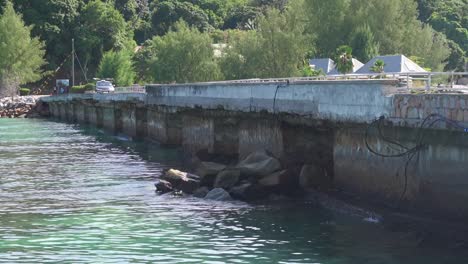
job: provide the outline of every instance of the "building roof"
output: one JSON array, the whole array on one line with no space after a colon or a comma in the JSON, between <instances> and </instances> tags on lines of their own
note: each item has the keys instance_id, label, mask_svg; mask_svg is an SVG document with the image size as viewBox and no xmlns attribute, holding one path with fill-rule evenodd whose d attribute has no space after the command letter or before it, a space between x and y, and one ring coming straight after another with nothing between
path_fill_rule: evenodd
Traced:
<instances>
[{"instance_id":1,"label":"building roof","mask_svg":"<svg viewBox=\"0 0 468 264\"><path fill-rule=\"evenodd\" d=\"M403 55L390 55L388 56L378 56L374 58L367 63L359 69L356 73L359 74L369 74L374 73L370 68L376 63L374 62L379 59L385 62L384 71L386 73L409 73L413 72L417 73L422 72L428 72L414 62Z\"/></svg>"},{"instance_id":2,"label":"building roof","mask_svg":"<svg viewBox=\"0 0 468 264\"><path fill-rule=\"evenodd\" d=\"M364 64L358 60L354 58L352 59L353 63L353 69L352 73L354 73L360 69L360 68L364 66ZM337 75L341 74L336 68L335 66L333 69L333 70L328 73L330 75Z\"/></svg>"},{"instance_id":3,"label":"building roof","mask_svg":"<svg viewBox=\"0 0 468 264\"><path fill-rule=\"evenodd\" d=\"M315 70L320 70L320 68L323 72L323 73L327 74L334 69L335 65L334 61L329 58L323 58L319 59L310 59L309 61L309 65Z\"/></svg>"}]
</instances>

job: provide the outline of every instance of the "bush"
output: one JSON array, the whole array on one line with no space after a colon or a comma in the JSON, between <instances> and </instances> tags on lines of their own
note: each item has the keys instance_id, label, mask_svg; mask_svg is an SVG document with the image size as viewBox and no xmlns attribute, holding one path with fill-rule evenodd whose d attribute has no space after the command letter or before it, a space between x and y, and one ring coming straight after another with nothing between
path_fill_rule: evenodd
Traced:
<instances>
[{"instance_id":1,"label":"bush","mask_svg":"<svg viewBox=\"0 0 468 264\"><path fill-rule=\"evenodd\" d=\"M91 83L89 83L85 85L84 86L85 91L94 91L95 87L95 84Z\"/></svg>"},{"instance_id":2,"label":"bush","mask_svg":"<svg viewBox=\"0 0 468 264\"><path fill-rule=\"evenodd\" d=\"M87 91L94 91L95 89L95 84L91 83L87 83L89 84L73 86L70 90L70 93L78 94L81 93L85 93Z\"/></svg>"},{"instance_id":3,"label":"bush","mask_svg":"<svg viewBox=\"0 0 468 264\"><path fill-rule=\"evenodd\" d=\"M80 94L85 92L86 88L85 89L85 85L78 85L80 86L75 86L71 87L70 93L76 94Z\"/></svg>"},{"instance_id":4,"label":"bush","mask_svg":"<svg viewBox=\"0 0 468 264\"><path fill-rule=\"evenodd\" d=\"M26 96L30 94L30 89L26 88L20 88L20 89L19 91L21 96Z\"/></svg>"}]
</instances>

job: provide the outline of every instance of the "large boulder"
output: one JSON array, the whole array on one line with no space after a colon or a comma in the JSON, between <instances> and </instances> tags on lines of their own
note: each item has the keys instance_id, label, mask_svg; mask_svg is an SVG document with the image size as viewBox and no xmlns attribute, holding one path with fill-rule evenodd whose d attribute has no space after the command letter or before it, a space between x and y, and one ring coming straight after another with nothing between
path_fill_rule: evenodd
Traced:
<instances>
[{"instance_id":1,"label":"large boulder","mask_svg":"<svg viewBox=\"0 0 468 264\"><path fill-rule=\"evenodd\" d=\"M199 188L193 192L193 196L194 196L198 198L204 198L208 193L210 191L208 187L204 186Z\"/></svg>"},{"instance_id":2,"label":"large boulder","mask_svg":"<svg viewBox=\"0 0 468 264\"><path fill-rule=\"evenodd\" d=\"M308 189L313 188L326 189L330 187L332 183L330 177L327 172L325 168L315 165L309 165L307 164L302 167L299 177L299 183L302 189Z\"/></svg>"},{"instance_id":3,"label":"large boulder","mask_svg":"<svg viewBox=\"0 0 468 264\"><path fill-rule=\"evenodd\" d=\"M196 175L188 173L173 169L169 169L169 170L165 172L161 179L171 183L174 189L181 190L186 193L192 194L199 186L200 184L200 177Z\"/></svg>"},{"instance_id":4,"label":"large boulder","mask_svg":"<svg viewBox=\"0 0 468 264\"><path fill-rule=\"evenodd\" d=\"M215 179L218 173L226 168L226 166L222 164L211 162L199 162L199 163L195 171L197 175L200 175L201 179L201 184L205 186L209 186L211 187L214 185Z\"/></svg>"},{"instance_id":5,"label":"large boulder","mask_svg":"<svg viewBox=\"0 0 468 264\"><path fill-rule=\"evenodd\" d=\"M221 188L216 188L207 193L206 197L205 195L205 199L213 200L218 201L228 201L232 200L232 198L228 192Z\"/></svg>"},{"instance_id":6,"label":"large boulder","mask_svg":"<svg viewBox=\"0 0 468 264\"><path fill-rule=\"evenodd\" d=\"M217 176L216 177L214 184L214 188L220 188L229 189L238 183L240 176L241 175L240 170L232 169L230 170L226 170L219 172Z\"/></svg>"},{"instance_id":7,"label":"large boulder","mask_svg":"<svg viewBox=\"0 0 468 264\"><path fill-rule=\"evenodd\" d=\"M200 181L194 179L188 178L185 180L181 181L177 188L178 189L184 192L184 193L191 194L197 189L198 189L200 185Z\"/></svg>"},{"instance_id":8,"label":"large boulder","mask_svg":"<svg viewBox=\"0 0 468 264\"><path fill-rule=\"evenodd\" d=\"M221 164L213 162L200 162L200 163L195 173L201 177L210 176L214 176L226 168L226 165Z\"/></svg>"},{"instance_id":9,"label":"large boulder","mask_svg":"<svg viewBox=\"0 0 468 264\"><path fill-rule=\"evenodd\" d=\"M174 169L168 169L161 177L161 179L171 182L174 185L176 185L181 181L188 178L186 172L184 172Z\"/></svg>"},{"instance_id":10,"label":"large boulder","mask_svg":"<svg viewBox=\"0 0 468 264\"><path fill-rule=\"evenodd\" d=\"M268 189L273 192L281 193L286 194L291 194L296 193L298 185L298 172L294 172L294 170L284 170L275 172L265 177L261 178L258 182L259 185Z\"/></svg>"},{"instance_id":11,"label":"large boulder","mask_svg":"<svg viewBox=\"0 0 468 264\"><path fill-rule=\"evenodd\" d=\"M260 179L258 183L263 186L268 187L275 187L280 185L285 181L284 178L287 177L287 170L283 170L281 171L275 172L267 176Z\"/></svg>"},{"instance_id":12,"label":"large boulder","mask_svg":"<svg viewBox=\"0 0 468 264\"><path fill-rule=\"evenodd\" d=\"M281 164L277 159L270 156L264 151L259 151L250 154L236 166L241 172L242 175L262 177L269 175L272 173L281 169Z\"/></svg>"},{"instance_id":13,"label":"large boulder","mask_svg":"<svg viewBox=\"0 0 468 264\"><path fill-rule=\"evenodd\" d=\"M234 198L245 201L251 201L263 199L267 197L268 197L269 193L266 189L265 187L248 182L244 182L239 185L235 186L230 189L230 193Z\"/></svg>"},{"instance_id":14,"label":"large boulder","mask_svg":"<svg viewBox=\"0 0 468 264\"><path fill-rule=\"evenodd\" d=\"M157 192L164 194L165 193L172 192L173 190L172 184L169 182L165 180L159 180L155 185Z\"/></svg>"}]
</instances>

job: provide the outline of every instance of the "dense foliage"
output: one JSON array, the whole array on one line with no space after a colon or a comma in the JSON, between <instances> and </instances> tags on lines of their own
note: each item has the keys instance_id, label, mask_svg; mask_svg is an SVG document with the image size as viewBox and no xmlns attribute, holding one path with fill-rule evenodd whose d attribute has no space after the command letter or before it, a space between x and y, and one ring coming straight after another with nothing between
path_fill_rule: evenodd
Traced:
<instances>
[{"instance_id":1,"label":"dense foliage","mask_svg":"<svg viewBox=\"0 0 468 264\"><path fill-rule=\"evenodd\" d=\"M19 84L36 80L41 77L40 67L44 64L43 55L44 55L43 44L38 38L30 38L31 28L24 25L20 15L15 12L12 5L9 2L6 6L2 16L0 16L0 96L12 96L18 94Z\"/></svg>"},{"instance_id":2,"label":"dense foliage","mask_svg":"<svg viewBox=\"0 0 468 264\"><path fill-rule=\"evenodd\" d=\"M211 39L207 33L201 33L195 28L189 28L185 22L180 22L175 25L174 30L171 30L165 35L161 37L158 36L147 42L149 48L155 55L148 61L149 75L153 78L149 81L172 82L193 82L214 80L219 79L219 70L214 58Z\"/></svg>"},{"instance_id":3,"label":"dense foliage","mask_svg":"<svg viewBox=\"0 0 468 264\"><path fill-rule=\"evenodd\" d=\"M17 13L21 13L25 23L31 26L32 42L42 40L45 44L45 57L47 64L40 70L52 73L61 78L69 78L71 65L71 39L75 38L77 57L81 67L77 67L78 80L85 82L83 76L96 77L104 54L120 54L131 54L138 82L181 82L203 80L266 77L306 76L315 74L305 67L309 57L334 57L339 46L347 45L352 48L354 57L365 63L376 55L396 54L417 57L422 66L437 71L444 70L463 70L468 50L468 0L460 0L268 0L44 0L40 1L18 0L0 0L0 13L6 13L9 9L7 2L12 2ZM35 69L22 82L34 81L40 72ZM227 44L213 56L213 43ZM36 55L42 57L40 43ZM16 35L17 39L22 39L26 36ZM136 45L143 45L143 48L135 49ZM200 65L194 62L200 59Z\"/></svg>"},{"instance_id":4,"label":"dense foliage","mask_svg":"<svg viewBox=\"0 0 468 264\"><path fill-rule=\"evenodd\" d=\"M103 57L99 66L97 76L102 79L113 78L115 85L122 86L129 86L134 84L136 74L133 67L132 62L132 54L128 51L123 50L119 51L109 51L105 53Z\"/></svg>"}]
</instances>

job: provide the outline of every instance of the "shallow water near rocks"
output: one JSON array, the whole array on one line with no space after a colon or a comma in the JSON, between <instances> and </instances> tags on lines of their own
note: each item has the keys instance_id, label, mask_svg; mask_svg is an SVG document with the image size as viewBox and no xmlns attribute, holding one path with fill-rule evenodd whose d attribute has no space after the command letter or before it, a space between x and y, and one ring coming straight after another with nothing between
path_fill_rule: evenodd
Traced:
<instances>
[{"instance_id":1,"label":"shallow water near rocks","mask_svg":"<svg viewBox=\"0 0 468 264\"><path fill-rule=\"evenodd\" d=\"M169 149L146 143L123 140L94 129L42 120L4 119L0 121L0 263L294 263L468 263L468 253L460 249L424 246L408 233L389 232L382 225L343 215L338 215L310 204L297 202L250 205L238 202L223 203L191 198L176 198L165 195L157 196L154 192L154 182L164 168L181 166L181 153L176 149Z\"/></svg>"}]
</instances>

